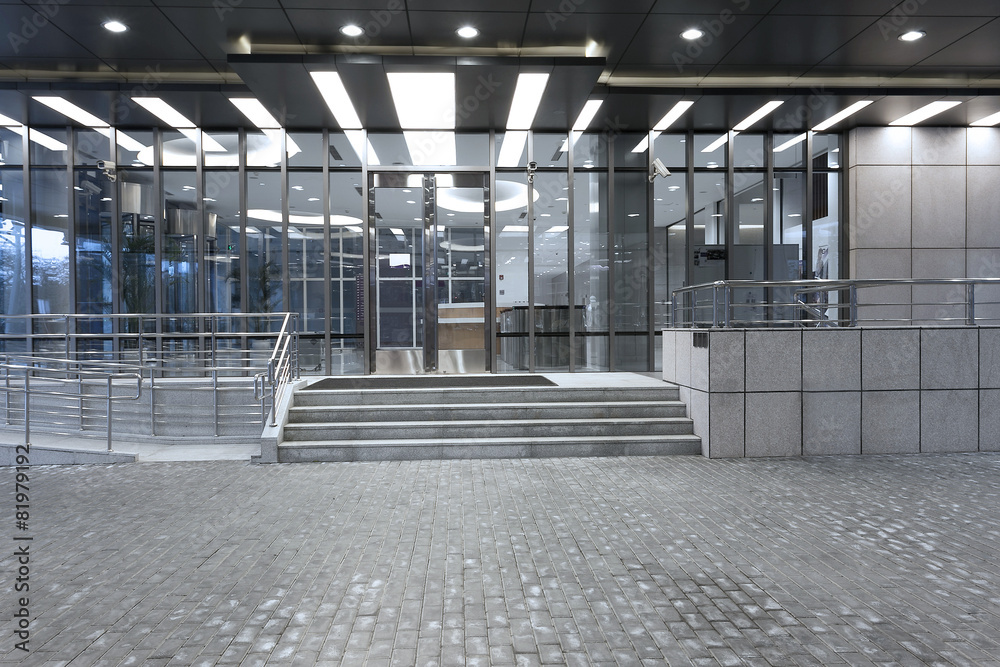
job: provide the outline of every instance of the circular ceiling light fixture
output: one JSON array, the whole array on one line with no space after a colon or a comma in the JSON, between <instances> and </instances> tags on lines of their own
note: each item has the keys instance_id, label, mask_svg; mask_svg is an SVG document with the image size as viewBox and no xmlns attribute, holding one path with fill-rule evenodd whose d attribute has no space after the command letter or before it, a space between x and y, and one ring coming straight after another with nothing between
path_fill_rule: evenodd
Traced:
<instances>
[{"instance_id":1,"label":"circular ceiling light fixture","mask_svg":"<svg viewBox=\"0 0 1000 667\"><path fill-rule=\"evenodd\" d=\"M704 31L700 29L696 28L690 28L681 33L681 37L687 40L693 41L699 39L705 35Z\"/></svg>"},{"instance_id":2,"label":"circular ceiling light fixture","mask_svg":"<svg viewBox=\"0 0 1000 667\"><path fill-rule=\"evenodd\" d=\"M356 37L364 34L364 30L360 27L354 24L348 24L340 27L340 32L346 36L351 37Z\"/></svg>"},{"instance_id":3,"label":"circular ceiling light fixture","mask_svg":"<svg viewBox=\"0 0 1000 667\"><path fill-rule=\"evenodd\" d=\"M121 22L116 20L108 20L102 24L105 29L112 32L119 33L127 31L129 29L128 26Z\"/></svg>"},{"instance_id":4,"label":"circular ceiling light fixture","mask_svg":"<svg viewBox=\"0 0 1000 667\"><path fill-rule=\"evenodd\" d=\"M898 39L901 41L910 42L918 40L926 36L926 32L917 30L913 31L909 31L900 35L899 35Z\"/></svg>"},{"instance_id":5,"label":"circular ceiling light fixture","mask_svg":"<svg viewBox=\"0 0 1000 667\"><path fill-rule=\"evenodd\" d=\"M461 37L467 39L471 39L476 37L481 33L477 28L470 26L465 26L460 28L455 32Z\"/></svg>"}]
</instances>

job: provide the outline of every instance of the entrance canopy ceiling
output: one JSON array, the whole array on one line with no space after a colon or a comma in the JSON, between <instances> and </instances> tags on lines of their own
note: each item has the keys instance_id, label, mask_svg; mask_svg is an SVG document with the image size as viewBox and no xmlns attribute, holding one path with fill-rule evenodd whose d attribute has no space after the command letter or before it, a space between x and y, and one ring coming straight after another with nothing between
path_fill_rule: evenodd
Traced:
<instances>
[{"instance_id":1,"label":"entrance canopy ceiling","mask_svg":"<svg viewBox=\"0 0 1000 667\"><path fill-rule=\"evenodd\" d=\"M168 125L131 100L135 95L160 97L200 127L254 127L227 98L254 96L288 129L338 128L308 72L338 71L365 129L400 130L386 74L393 71L453 71L458 130L504 129L519 73L545 71L551 75L532 128L567 131L589 98L605 100L589 128L614 133L647 131L679 100L695 102L672 128L727 131L769 100L783 103L751 129L807 130L860 99L874 102L833 128L888 123L933 101L962 102L924 124L966 125L1000 111L1000 20L996 0L505 0L218 0L194 3L183 0L124 0L106 3L60 0L9 0L0 4L0 22L7 36L0 40L0 115L31 125L64 125L68 118L32 98L58 95L111 124L127 127ZM113 34L101 26L113 18L129 28ZM363 29L355 38L340 32L349 23ZM455 32L470 25L479 35L465 39ZM690 42L680 35L692 27L703 35ZM924 33L915 42L898 39L907 32Z\"/></svg>"}]
</instances>

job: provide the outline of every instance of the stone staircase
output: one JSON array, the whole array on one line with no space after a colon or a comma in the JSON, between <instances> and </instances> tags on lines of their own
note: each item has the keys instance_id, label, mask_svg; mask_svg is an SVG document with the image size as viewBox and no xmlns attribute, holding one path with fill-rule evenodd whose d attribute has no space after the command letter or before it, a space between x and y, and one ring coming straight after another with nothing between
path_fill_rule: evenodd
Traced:
<instances>
[{"instance_id":1,"label":"stone staircase","mask_svg":"<svg viewBox=\"0 0 1000 667\"><path fill-rule=\"evenodd\" d=\"M701 454L701 444L675 386L663 382L651 387L546 387L301 389L295 392L277 454L278 462L493 458Z\"/></svg>"}]
</instances>

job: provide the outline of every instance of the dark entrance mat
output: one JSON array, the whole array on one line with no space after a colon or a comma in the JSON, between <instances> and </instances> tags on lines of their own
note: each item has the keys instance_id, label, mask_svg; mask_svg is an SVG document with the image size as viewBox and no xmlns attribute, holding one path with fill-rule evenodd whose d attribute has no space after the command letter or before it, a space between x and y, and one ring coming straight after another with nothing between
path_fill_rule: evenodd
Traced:
<instances>
[{"instance_id":1,"label":"dark entrance mat","mask_svg":"<svg viewBox=\"0 0 1000 667\"><path fill-rule=\"evenodd\" d=\"M413 376L390 376L386 377L372 376L325 378L304 388L304 390L363 389L406 389L429 388L489 388L512 387L539 387L558 386L554 382L540 375L417 375Z\"/></svg>"}]
</instances>

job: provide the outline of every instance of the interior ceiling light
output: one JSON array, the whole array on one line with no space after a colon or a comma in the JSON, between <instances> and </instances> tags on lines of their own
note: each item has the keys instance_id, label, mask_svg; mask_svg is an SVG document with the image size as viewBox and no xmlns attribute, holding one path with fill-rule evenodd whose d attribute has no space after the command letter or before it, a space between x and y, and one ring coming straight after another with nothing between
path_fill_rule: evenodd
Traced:
<instances>
[{"instance_id":1,"label":"interior ceiling light","mask_svg":"<svg viewBox=\"0 0 1000 667\"><path fill-rule=\"evenodd\" d=\"M111 32L117 33L121 33L129 30L127 25L119 21L115 20L108 20L101 25L107 30Z\"/></svg>"},{"instance_id":2,"label":"interior ceiling light","mask_svg":"<svg viewBox=\"0 0 1000 667\"><path fill-rule=\"evenodd\" d=\"M807 136L807 133L803 133L786 141L773 149L773 152L778 153L783 151L805 140Z\"/></svg>"},{"instance_id":3,"label":"interior ceiling light","mask_svg":"<svg viewBox=\"0 0 1000 667\"><path fill-rule=\"evenodd\" d=\"M829 128L871 104L874 101L868 100L863 100L853 104L822 122L813 127L813 131L821 132Z\"/></svg>"},{"instance_id":4,"label":"interior ceiling light","mask_svg":"<svg viewBox=\"0 0 1000 667\"><path fill-rule=\"evenodd\" d=\"M387 76L400 127L405 130L436 129L454 129L456 124L455 85L455 74L451 72L388 72Z\"/></svg>"},{"instance_id":5,"label":"interior ceiling light","mask_svg":"<svg viewBox=\"0 0 1000 667\"><path fill-rule=\"evenodd\" d=\"M705 35L704 31L700 29L696 28L690 28L681 33L681 37L687 40L691 41L699 39Z\"/></svg>"},{"instance_id":6,"label":"interior ceiling light","mask_svg":"<svg viewBox=\"0 0 1000 667\"><path fill-rule=\"evenodd\" d=\"M467 39L471 39L476 37L481 33L477 28L470 26L464 26L455 31L459 36Z\"/></svg>"},{"instance_id":7,"label":"interior ceiling light","mask_svg":"<svg viewBox=\"0 0 1000 667\"><path fill-rule=\"evenodd\" d=\"M906 42L910 42L918 40L926 36L926 32L917 30L913 31L909 31L898 36L898 40Z\"/></svg>"},{"instance_id":8,"label":"interior ceiling light","mask_svg":"<svg viewBox=\"0 0 1000 667\"><path fill-rule=\"evenodd\" d=\"M960 101L942 101L944 100L930 103L888 124L892 126L911 126L921 122L960 104Z\"/></svg>"},{"instance_id":9,"label":"interior ceiling light","mask_svg":"<svg viewBox=\"0 0 1000 667\"><path fill-rule=\"evenodd\" d=\"M354 24L348 24L340 27L340 32L346 36L351 37L357 37L364 34L364 30L360 27Z\"/></svg>"},{"instance_id":10,"label":"interior ceiling light","mask_svg":"<svg viewBox=\"0 0 1000 667\"><path fill-rule=\"evenodd\" d=\"M75 121L98 132L103 135L110 138L112 132L109 124L78 106L61 97L53 96L34 96L33 99L45 105ZM144 150L145 146L122 131L118 131L115 136L116 143L131 152L138 152Z\"/></svg>"},{"instance_id":11,"label":"interior ceiling light","mask_svg":"<svg viewBox=\"0 0 1000 667\"><path fill-rule=\"evenodd\" d=\"M518 77L506 127L507 130L530 130L549 77L549 73L535 73L521 72Z\"/></svg>"},{"instance_id":12,"label":"interior ceiling light","mask_svg":"<svg viewBox=\"0 0 1000 667\"><path fill-rule=\"evenodd\" d=\"M167 124L176 129L197 144L199 138L200 130L186 117L160 98L155 97L133 96L132 99L138 104ZM226 152L226 148L206 133L202 137L202 147L205 152Z\"/></svg>"},{"instance_id":13,"label":"interior ceiling light","mask_svg":"<svg viewBox=\"0 0 1000 667\"><path fill-rule=\"evenodd\" d=\"M524 152L527 140L527 131L509 131L504 133L500 149L497 160L497 167L515 167L519 164L521 156Z\"/></svg>"},{"instance_id":14,"label":"interior ceiling light","mask_svg":"<svg viewBox=\"0 0 1000 667\"><path fill-rule=\"evenodd\" d=\"M748 129L772 111L783 103L783 101L777 100L768 102L760 108L751 114L733 128L735 131L743 131Z\"/></svg>"},{"instance_id":15,"label":"interior ceiling light","mask_svg":"<svg viewBox=\"0 0 1000 667\"><path fill-rule=\"evenodd\" d=\"M694 103L693 101L679 101L653 126L652 139L654 140L664 131L680 118ZM648 135L633 148L632 152L641 153L648 149L650 137Z\"/></svg>"},{"instance_id":16,"label":"interior ceiling light","mask_svg":"<svg viewBox=\"0 0 1000 667\"><path fill-rule=\"evenodd\" d=\"M249 120L259 129L280 129L280 124L265 108L256 98L244 98L232 97L228 100Z\"/></svg>"},{"instance_id":17,"label":"interior ceiling light","mask_svg":"<svg viewBox=\"0 0 1000 667\"><path fill-rule=\"evenodd\" d=\"M363 128L357 113L337 72L324 72L314 71L310 73L325 102L342 130L359 130Z\"/></svg>"},{"instance_id":18,"label":"interior ceiling light","mask_svg":"<svg viewBox=\"0 0 1000 667\"><path fill-rule=\"evenodd\" d=\"M585 104L573 125L572 130L575 132L581 132L587 129L599 109L603 103L603 99L590 99Z\"/></svg>"},{"instance_id":19,"label":"interior ceiling light","mask_svg":"<svg viewBox=\"0 0 1000 667\"><path fill-rule=\"evenodd\" d=\"M991 115L971 123L971 126L978 127L991 127L1000 124L1000 111Z\"/></svg>"}]
</instances>

